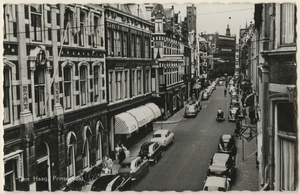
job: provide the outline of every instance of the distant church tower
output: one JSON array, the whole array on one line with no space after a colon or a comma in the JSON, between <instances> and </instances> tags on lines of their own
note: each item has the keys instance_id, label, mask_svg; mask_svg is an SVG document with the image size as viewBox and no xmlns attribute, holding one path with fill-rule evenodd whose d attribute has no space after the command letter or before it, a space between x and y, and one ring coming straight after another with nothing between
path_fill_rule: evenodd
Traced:
<instances>
[{"instance_id":1,"label":"distant church tower","mask_svg":"<svg viewBox=\"0 0 300 194\"><path fill-rule=\"evenodd\" d=\"M226 36L231 36L230 31L229 25L227 25L226 34Z\"/></svg>"}]
</instances>

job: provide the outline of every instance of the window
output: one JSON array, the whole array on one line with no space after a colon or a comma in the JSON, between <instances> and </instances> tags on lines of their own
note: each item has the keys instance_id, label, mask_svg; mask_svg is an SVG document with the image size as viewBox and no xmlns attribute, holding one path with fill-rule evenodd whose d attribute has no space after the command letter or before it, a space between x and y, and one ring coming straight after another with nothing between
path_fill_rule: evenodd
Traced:
<instances>
[{"instance_id":1,"label":"window","mask_svg":"<svg viewBox=\"0 0 300 194\"><path fill-rule=\"evenodd\" d=\"M112 102L113 95L112 94L112 76L113 72L109 72L109 78L108 76L109 80L109 101Z\"/></svg>"},{"instance_id":2,"label":"window","mask_svg":"<svg viewBox=\"0 0 300 194\"><path fill-rule=\"evenodd\" d=\"M79 46L84 46L85 42L84 43L85 35L85 26L86 14L85 12L81 12L80 15L80 24L79 39Z\"/></svg>"},{"instance_id":3,"label":"window","mask_svg":"<svg viewBox=\"0 0 300 194\"><path fill-rule=\"evenodd\" d=\"M124 98L127 98L128 96L128 81L127 83L128 75L128 71L124 71L124 93L123 91L124 95Z\"/></svg>"},{"instance_id":4,"label":"window","mask_svg":"<svg viewBox=\"0 0 300 194\"><path fill-rule=\"evenodd\" d=\"M101 134L100 132L97 136L97 145L96 156L96 160L101 160L102 158L102 145L101 141L102 143Z\"/></svg>"},{"instance_id":5,"label":"window","mask_svg":"<svg viewBox=\"0 0 300 194\"><path fill-rule=\"evenodd\" d=\"M114 54L117 56L121 56L121 45L120 32L116 30L114 30Z\"/></svg>"},{"instance_id":6,"label":"window","mask_svg":"<svg viewBox=\"0 0 300 194\"><path fill-rule=\"evenodd\" d=\"M142 72L143 71L139 70L137 72L137 94L142 94L142 90L143 92L142 87Z\"/></svg>"},{"instance_id":7,"label":"window","mask_svg":"<svg viewBox=\"0 0 300 194\"><path fill-rule=\"evenodd\" d=\"M135 57L140 58L141 58L141 36L138 36L137 34L136 39L136 43L135 41L136 45L136 50L135 48L136 52Z\"/></svg>"},{"instance_id":8,"label":"window","mask_svg":"<svg viewBox=\"0 0 300 194\"><path fill-rule=\"evenodd\" d=\"M116 77L115 81L116 85L116 100L120 100L121 98L121 92L122 90L121 85L122 73L121 71L117 71L116 73Z\"/></svg>"},{"instance_id":9,"label":"window","mask_svg":"<svg viewBox=\"0 0 300 194\"><path fill-rule=\"evenodd\" d=\"M115 57L116 56L118 55L117 48L117 31L115 30L113 30L113 49L112 49L114 53Z\"/></svg>"},{"instance_id":10,"label":"window","mask_svg":"<svg viewBox=\"0 0 300 194\"><path fill-rule=\"evenodd\" d=\"M128 33L126 32L124 32L123 37L123 57L127 57L127 39Z\"/></svg>"},{"instance_id":11,"label":"window","mask_svg":"<svg viewBox=\"0 0 300 194\"><path fill-rule=\"evenodd\" d=\"M3 124L10 124L11 120L11 109L12 111L11 104L11 85L11 76L10 69L6 68L4 68L4 78L3 87L4 97L3 101L4 111L4 115Z\"/></svg>"},{"instance_id":12,"label":"window","mask_svg":"<svg viewBox=\"0 0 300 194\"><path fill-rule=\"evenodd\" d=\"M45 70L43 67L39 66L37 66L35 71L34 74L34 80L35 88L34 86L35 92L34 90L35 96L35 108L36 116L40 116L45 115L46 104L45 101Z\"/></svg>"},{"instance_id":13,"label":"window","mask_svg":"<svg viewBox=\"0 0 300 194\"><path fill-rule=\"evenodd\" d=\"M72 92L72 84L71 80L72 76L72 72L71 74L72 68L69 66L65 66L63 72L64 70L64 105L63 105L65 109L71 109L72 107L72 103L71 99L72 95L71 90Z\"/></svg>"},{"instance_id":14,"label":"window","mask_svg":"<svg viewBox=\"0 0 300 194\"><path fill-rule=\"evenodd\" d=\"M31 17L31 30L30 30L32 34L33 41L42 41L42 5L35 4L31 4L33 5L30 5Z\"/></svg>"},{"instance_id":15,"label":"window","mask_svg":"<svg viewBox=\"0 0 300 194\"><path fill-rule=\"evenodd\" d=\"M131 36L131 57L135 57L135 36L133 33Z\"/></svg>"},{"instance_id":16,"label":"window","mask_svg":"<svg viewBox=\"0 0 300 194\"><path fill-rule=\"evenodd\" d=\"M295 43L295 33L296 19L295 21L296 15L295 8L295 4L289 3L284 3L280 5L281 7L281 16L280 20L281 30L280 36L281 34L281 44L286 44Z\"/></svg>"},{"instance_id":17,"label":"window","mask_svg":"<svg viewBox=\"0 0 300 194\"><path fill-rule=\"evenodd\" d=\"M100 96L100 86L99 82L100 68L99 66L94 66L94 101L97 102L100 97L99 94Z\"/></svg>"},{"instance_id":18,"label":"window","mask_svg":"<svg viewBox=\"0 0 300 194\"><path fill-rule=\"evenodd\" d=\"M64 36L65 36L64 40L64 44L68 45L70 41L70 33L71 35L70 29L73 29L74 25L73 27L73 13L69 8L65 10L64 19Z\"/></svg>"},{"instance_id":19,"label":"window","mask_svg":"<svg viewBox=\"0 0 300 194\"><path fill-rule=\"evenodd\" d=\"M150 58L150 54L149 50L150 46L150 39L149 38L145 38L145 58Z\"/></svg>"},{"instance_id":20,"label":"window","mask_svg":"<svg viewBox=\"0 0 300 194\"><path fill-rule=\"evenodd\" d=\"M111 36L111 29L107 29L107 49L108 47L107 51L107 55L110 56L112 52Z\"/></svg>"},{"instance_id":21,"label":"window","mask_svg":"<svg viewBox=\"0 0 300 194\"><path fill-rule=\"evenodd\" d=\"M68 155L69 165L67 167L68 174L68 178L75 176L75 153L74 144L73 144L71 145L70 145L69 149L68 147L69 151Z\"/></svg>"},{"instance_id":22,"label":"window","mask_svg":"<svg viewBox=\"0 0 300 194\"><path fill-rule=\"evenodd\" d=\"M135 75L135 70L132 70L132 77L131 75L132 79L132 84L131 82L132 88L132 96L135 96L136 94L136 88Z\"/></svg>"},{"instance_id":23,"label":"window","mask_svg":"<svg viewBox=\"0 0 300 194\"><path fill-rule=\"evenodd\" d=\"M86 105L87 97L87 67L85 65L81 65L80 68L80 85L81 101L81 105Z\"/></svg>"},{"instance_id":24,"label":"window","mask_svg":"<svg viewBox=\"0 0 300 194\"><path fill-rule=\"evenodd\" d=\"M99 17L94 17L94 25L93 29L94 27L93 32L94 30L93 39L93 47L95 48L99 46L100 44L100 21Z\"/></svg>"},{"instance_id":25,"label":"window","mask_svg":"<svg viewBox=\"0 0 300 194\"><path fill-rule=\"evenodd\" d=\"M145 93L150 92L150 71L148 68L145 73Z\"/></svg>"},{"instance_id":26,"label":"window","mask_svg":"<svg viewBox=\"0 0 300 194\"><path fill-rule=\"evenodd\" d=\"M83 154L83 161L82 159L83 163L83 168L88 168L90 164L89 149L89 147L88 138L85 142Z\"/></svg>"}]
</instances>

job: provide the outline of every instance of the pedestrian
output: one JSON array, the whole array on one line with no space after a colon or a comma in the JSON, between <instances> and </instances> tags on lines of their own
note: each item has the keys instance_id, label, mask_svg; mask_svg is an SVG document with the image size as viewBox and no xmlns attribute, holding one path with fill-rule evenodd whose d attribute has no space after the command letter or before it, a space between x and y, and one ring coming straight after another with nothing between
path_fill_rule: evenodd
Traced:
<instances>
[{"instance_id":1,"label":"pedestrian","mask_svg":"<svg viewBox=\"0 0 300 194\"><path fill-rule=\"evenodd\" d=\"M227 94L227 89L225 87L224 94L225 98Z\"/></svg>"},{"instance_id":2,"label":"pedestrian","mask_svg":"<svg viewBox=\"0 0 300 194\"><path fill-rule=\"evenodd\" d=\"M113 161L112 160L109 156L106 156L106 164L109 171L109 174L112 174Z\"/></svg>"},{"instance_id":3,"label":"pedestrian","mask_svg":"<svg viewBox=\"0 0 300 194\"><path fill-rule=\"evenodd\" d=\"M115 152L115 157L116 163L118 163L120 151L121 151L121 147L117 144L116 143Z\"/></svg>"},{"instance_id":4,"label":"pedestrian","mask_svg":"<svg viewBox=\"0 0 300 194\"><path fill-rule=\"evenodd\" d=\"M126 157L126 156L125 152L122 148L119 155L119 164L121 164Z\"/></svg>"}]
</instances>

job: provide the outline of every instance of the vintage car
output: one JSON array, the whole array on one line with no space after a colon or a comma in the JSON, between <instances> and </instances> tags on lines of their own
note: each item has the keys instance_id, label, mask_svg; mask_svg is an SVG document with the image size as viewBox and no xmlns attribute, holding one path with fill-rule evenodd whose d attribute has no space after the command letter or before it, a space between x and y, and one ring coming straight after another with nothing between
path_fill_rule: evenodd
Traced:
<instances>
[{"instance_id":1,"label":"vintage car","mask_svg":"<svg viewBox=\"0 0 300 194\"><path fill-rule=\"evenodd\" d=\"M110 175L101 176L95 180L91 188L91 191L124 191L131 190L132 186L131 178L129 177L125 178L118 175L114 175L110 174Z\"/></svg>"},{"instance_id":2,"label":"vintage car","mask_svg":"<svg viewBox=\"0 0 300 194\"><path fill-rule=\"evenodd\" d=\"M173 133L166 129L163 129L155 131L152 137L151 142L156 142L163 146L167 148L169 148L172 143L174 143L175 140L174 133Z\"/></svg>"},{"instance_id":3,"label":"vintage car","mask_svg":"<svg viewBox=\"0 0 300 194\"><path fill-rule=\"evenodd\" d=\"M202 95L202 100L208 100L209 98L209 94L206 92L205 91Z\"/></svg>"},{"instance_id":4,"label":"vintage car","mask_svg":"<svg viewBox=\"0 0 300 194\"><path fill-rule=\"evenodd\" d=\"M142 160L142 158L140 157L133 156L128 158L127 158L121 163L120 168L117 174L124 178L130 178L133 186L134 185L135 185L138 180L140 179L149 172L149 161L147 160Z\"/></svg>"},{"instance_id":5,"label":"vintage car","mask_svg":"<svg viewBox=\"0 0 300 194\"><path fill-rule=\"evenodd\" d=\"M226 81L220 80L219 79L218 85L220 86L224 86L225 82Z\"/></svg>"},{"instance_id":6,"label":"vintage car","mask_svg":"<svg viewBox=\"0 0 300 194\"><path fill-rule=\"evenodd\" d=\"M219 177L211 176L206 178L204 188L203 186L203 191L220 191L224 192L229 191L230 187L230 179L225 177Z\"/></svg>"},{"instance_id":7,"label":"vintage car","mask_svg":"<svg viewBox=\"0 0 300 194\"><path fill-rule=\"evenodd\" d=\"M209 167L207 172L207 176L212 176L225 177L230 178L230 182L231 181L234 179L236 171L235 166L235 157L225 153L215 153L212 157L209 163Z\"/></svg>"},{"instance_id":8,"label":"vintage car","mask_svg":"<svg viewBox=\"0 0 300 194\"><path fill-rule=\"evenodd\" d=\"M234 137L232 137L234 136L229 134L225 134L223 135L219 138L218 151L220 153L225 153L230 154L234 156L235 156L237 152L236 141Z\"/></svg>"},{"instance_id":9,"label":"vintage car","mask_svg":"<svg viewBox=\"0 0 300 194\"><path fill-rule=\"evenodd\" d=\"M188 104L185 106L185 110L184 117L192 116L196 117L198 113L198 108L197 110L196 104Z\"/></svg>"},{"instance_id":10,"label":"vintage car","mask_svg":"<svg viewBox=\"0 0 300 194\"><path fill-rule=\"evenodd\" d=\"M146 159L145 158L149 160L149 162L156 164L159 158L160 159L163 155L163 146L156 142L144 142L141 146L139 153L139 155L142 159Z\"/></svg>"},{"instance_id":11,"label":"vintage car","mask_svg":"<svg viewBox=\"0 0 300 194\"><path fill-rule=\"evenodd\" d=\"M241 112L237 110L239 110L239 107L235 106L234 106L229 110L228 121L236 121L238 119L237 112Z\"/></svg>"}]
</instances>

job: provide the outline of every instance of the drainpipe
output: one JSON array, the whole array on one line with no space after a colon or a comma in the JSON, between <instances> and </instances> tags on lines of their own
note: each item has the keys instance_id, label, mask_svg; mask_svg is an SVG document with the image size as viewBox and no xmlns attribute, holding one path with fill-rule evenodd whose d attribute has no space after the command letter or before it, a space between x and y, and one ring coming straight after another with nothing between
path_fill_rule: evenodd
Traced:
<instances>
[{"instance_id":1,"label":"drainpipe","mask_svg":"<svg viewBox=\"0 0 300 194\"><path fill-rule=\"evenodd\" d=\"M267 177L267 172L269 169L269 164L267 164L266 168L265 166L264 175L264 184L262 189L260 190L265 191L266 191L268 186L269 186L269 179Z\"/></svg>"}]
</instances>

